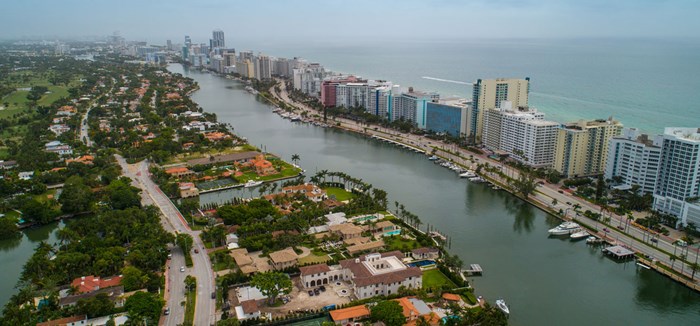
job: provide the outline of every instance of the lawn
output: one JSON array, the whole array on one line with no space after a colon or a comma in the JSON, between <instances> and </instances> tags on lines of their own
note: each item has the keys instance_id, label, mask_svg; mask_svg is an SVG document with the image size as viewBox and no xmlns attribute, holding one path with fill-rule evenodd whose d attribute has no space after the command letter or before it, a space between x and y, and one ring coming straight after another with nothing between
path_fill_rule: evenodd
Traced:
<instances>
[{"instance_id":1,"label":"lawn","mask_svg":"<svg viewBox=\"0 0 700 326\"><path fill-rule=\"evenodd\" d=\"M184 325L193 325L193 322L196 304L196 286L195 286L193 291L188 292L186 296L185 309L185 316L184 321L185 321Z\"/></svg>"},{"instance_id":2,"label":"lawn","mask_svg":"<svg viewBox=\"0 0 700 326\"><path fill-rule=\"evenodd\" d=\"M236 266L234 259L228 254L228 250L224 249L222 250L218 250L213 252L209 254L210 260L212 263L212 267L214 271L218 271L235 268Z\"/></svg>"},{"instance_id":3,"label":"lawn","mask_svg":"<svg viewBox=\"0 0 700 326\"><path fill-rule=\"evenodd\" d=\"M335 187L330 187L324 189L329 197L335 197L335 199L339 201L343 201L352 199L356 196L355 195L343 189Z\"/></svg>"},{"instance_id":4,"label":"lawn","mask_svg":"<svg viewBox=\"0 0 700 326\"><path fill-rule=\"evenodd\" d=\"M420 244L416 240L410 239L405 239L400 236L392 236L388 237L382 237L386 245L387 250L391 251L398 250L402 252L406 252L420 247Z\"/></svg>"},{"instance_id":5,"label":"lawn","mask_svg":"<svg viewBox=\"0 0 700 326\"><path fill-rule=\"evenodd\" d=\"M430 269L432 270L427 270L423 272L422 281L422 286L424 289L431 288L441 287L445 285L452 289L457 286L449 279L438 269Z\"/></svg>"},{"instance_id":6,"label":"lawn","mask_svg":"<svg viewBox=\"0 0 700 326\"><path fill-rule=\"evenodd\" d=\"M317 255L314 252L308 256L301 258L298 259L298 260L299 265L306 265L324 263L332 259L327 254Z\"/></svg>"}]
</instances>

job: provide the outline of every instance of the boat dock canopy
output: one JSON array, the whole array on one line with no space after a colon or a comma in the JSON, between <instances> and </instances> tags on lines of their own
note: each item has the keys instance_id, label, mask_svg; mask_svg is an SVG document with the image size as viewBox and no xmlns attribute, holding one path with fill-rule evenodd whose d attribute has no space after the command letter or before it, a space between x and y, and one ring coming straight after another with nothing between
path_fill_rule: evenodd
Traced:
<instances>
[{"instance_id":1,"label":"boat dock canopy","mask_svg":"<svg viewBox=\"0 0 700 326\"><path fill-rule=\"evenodd\" d=\"M481 266L478 264L470 264L470 268L468 269L463 270L463 272L470 274L482 274L483 270Z\"/></svg>"},{"instance_id":2,"label":"boat dock canopy","mask_svg":"<svg viewBox=\"0 0 700 326\"><path fill-rule=\"evenodd\" d=\"M634 256L634 252L629 249L619 245L608 247L604 249L603 248L603 252L612 256L616 258L617 259L624 259L629 258Z\"/></svg>"}]
</instances>

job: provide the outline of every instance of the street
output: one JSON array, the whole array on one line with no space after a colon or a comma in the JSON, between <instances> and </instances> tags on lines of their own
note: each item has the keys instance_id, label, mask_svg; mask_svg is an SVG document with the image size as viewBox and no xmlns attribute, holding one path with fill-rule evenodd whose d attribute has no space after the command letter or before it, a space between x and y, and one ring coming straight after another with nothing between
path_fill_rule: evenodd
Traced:
<instances>
[{"instance_id":1,"label":"street","mask_svg":"<svg viewBox=\"0 0 700 326\"><path fill-rule=\"evenodd\" d=\"M146 160L133 164L127 164L122 156L114 155L122 168L123 174L134 181L134 185L142 190L142 202L146 205L154 205L160 209L163 214L162 224L167 231L175 233L188 233L194 240L193 249L198 249L199 254L192 253L193 266L185 269L185 272L180 272L180 267L185 265L184 256L180 248L175 248L172 252L171 268L167 271L169 282L169 297L166 304L170 309L170 314L165 319L165 325L178 325L184 321L184 310L180 303L184 300L185 292L184 279L186 275L191 275L197 278L197 296L194 320L194 325L211 325L215 319L215 301L211 299L211 294L215 289L214 278L210 262L203 244L199 236L200 231L191 231L182 216L173 204L162 192L149 177L148 164Z\"/></svg>"}]
</instances>

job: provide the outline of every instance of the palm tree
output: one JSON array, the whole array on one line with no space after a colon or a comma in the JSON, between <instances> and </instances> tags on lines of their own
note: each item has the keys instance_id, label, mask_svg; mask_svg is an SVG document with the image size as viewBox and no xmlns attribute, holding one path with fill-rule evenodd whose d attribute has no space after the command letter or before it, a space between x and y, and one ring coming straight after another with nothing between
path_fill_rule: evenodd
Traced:
<instances>
[{"instance_id":1,"label":"palm tree","mask_svg":"<svg viewBox=\"0 0 700 326\"><path fill-rule=\"evenodd\" d=\"M300 156L296 153L291 156L291 159L295 164L296 165L300 159Z\"/></svg>"},{"instance_id":2,"label":"palm tree","mask_svg":"<svg viewBox=\"0 0 700 326\"><path fill-rule=\"evenodd\" d=\"M678 257L673 254L672 254L668 256L670 257L669 258L672 263L672 269L673 269L675 261L677 258Z\"/></svg>"},{"instance_id":3,"label":"palm tree","mask_svg":"<svg viewBox=\"0 0 700 326\"><path fill-rule=\"evenodd\" d=\"M692 271L691 279L694 280L694 276L697 271L700 270L700 264L696 263L692 263L694 264L690 264L689 266Z\"/></svg>"}]
</instances>

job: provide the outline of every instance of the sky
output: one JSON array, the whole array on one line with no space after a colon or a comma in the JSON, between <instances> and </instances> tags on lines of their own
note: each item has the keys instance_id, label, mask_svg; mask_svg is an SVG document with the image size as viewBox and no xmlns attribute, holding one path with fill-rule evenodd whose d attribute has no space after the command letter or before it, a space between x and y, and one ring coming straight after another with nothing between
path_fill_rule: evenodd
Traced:
<instances>
[{"instance_id":1,"label":"sky","mask_svg":"<svg viewBox=\"0 0 700 326\"><path fill-rule=\"evenodd\" d=\"M279 0L5 0L0 13L0 39L35 38L69 38L110 35L116 31L129 40L147 41L154 44L164 44L167 38L181 44L185 35L190 35L194 42L208 42L213 28L225 30L227 43L262 40L277 42L343 42L357 40L401 39L406 40L483 38L590 38L606 37L697 38L700 34L700 1L694 0L419 0L311 0L307 1Z\"/></svg>"}]
</instances>

